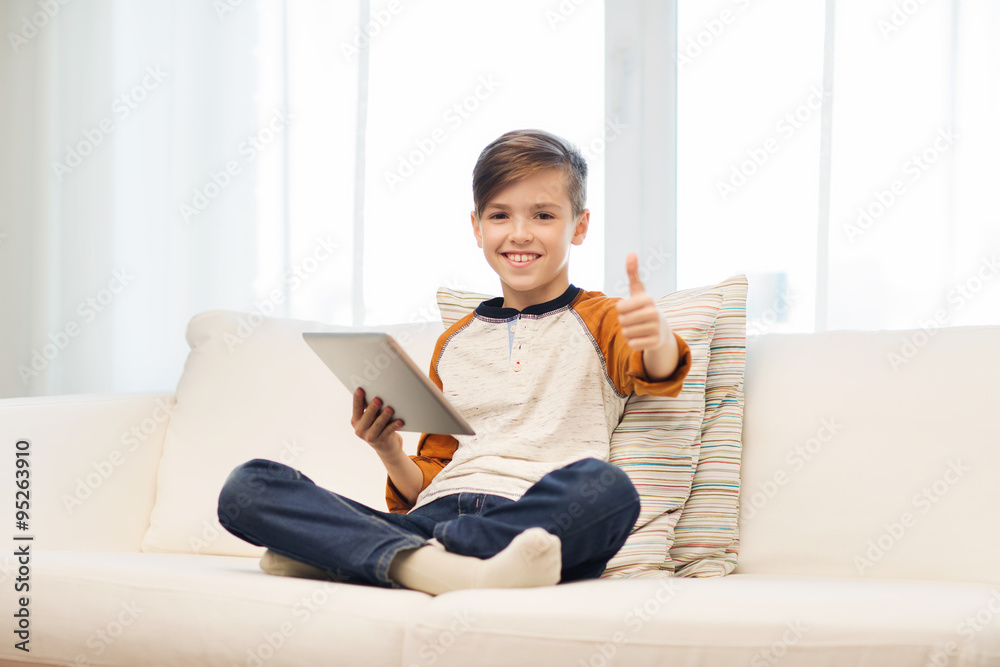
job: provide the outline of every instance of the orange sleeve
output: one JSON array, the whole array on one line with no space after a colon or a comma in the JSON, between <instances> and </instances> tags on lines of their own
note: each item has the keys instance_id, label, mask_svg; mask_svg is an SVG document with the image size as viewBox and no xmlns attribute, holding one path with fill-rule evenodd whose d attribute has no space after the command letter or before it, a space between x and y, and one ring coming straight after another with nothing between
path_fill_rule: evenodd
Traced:
<instances>
[{"instance_id":1,"label":"orange sleeve","mask_svg":"<svg viewBox=\"0 0 1000 667\"><path fill-rule=\"evenodd\" d=\"M422 492L434 478L451 460L459 444L455 436L425 433L420 435L416 455L409 456L423 472ZM446 341L473 318L474 313L469 313L446 330L437 340L428 375L439 389L443 389L443 384L437 372L437 361L440 357ZM394 485L391 479L387 475L386 500L388 511L396 513L407 513L413 506Z\"/></svg>"},{"instance_id":2,"label":"orange sleeve","mask_svg":"<svg viewBox=\"0 0 1000 667\"><path fill-rule=\"evenodd\" d=\"M677 333L673 332L678 348L678 364L671 376L659 381L651 381L646 374L641 351L633 350L622 335L617 313L616 300L597 292L583 292L574 305L595 338L605 357L608 375L620 393L627 396L633 393L639 394L674 397L679 394L691 365L691 354L689 345Z\"/></svg>"},{"instance_id":3,"label":"orange sleeve","mask_svg":"<svg viewBox=\"0 0 1000 667\"><path fill-rule=\"evenodd\" d=\"M691 355L690 348L684 339L674 332L678 348L678 363L673 373L668 377L659 381L651 381L646 374L643 360L642 352L628 349L626 376L631 380L631 391L622 392L650 395L676 397L682 389L684 380L689 371L691 364Z\"/></svg>"},{"instance_id":4,"label":"orange sleeve","mask_svg":"<svg viewBox=\"0 0 1000 667\"><path fill-rule=\"evenodd\" d=\"M458 445L457 439L450 435L432 434L422 434L418 443L417 454L409 456L418 466L423 474L423 481L421 491L427 487L433 479L450 461ZM413 505L396 488L391 479L387 477L386 500L389 512L404 513L412 509Z\"/></svg>"}]
</instances>

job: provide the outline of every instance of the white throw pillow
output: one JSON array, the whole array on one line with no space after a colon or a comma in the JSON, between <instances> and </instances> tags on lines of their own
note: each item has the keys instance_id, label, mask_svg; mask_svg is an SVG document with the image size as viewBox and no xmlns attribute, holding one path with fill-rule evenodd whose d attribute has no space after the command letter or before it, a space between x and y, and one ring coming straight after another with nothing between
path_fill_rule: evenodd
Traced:
<instances>
[{"instance_id":1,"label":"white throw pillow","mask_svg":"<svg viewBox=\"0 0 1000 667\"><path fill-rule=\"evenodd\" d=\"M279 461L302 471L319 485L385 512L385 472L376 454L350 427L351 395L300 337L303 331L334 331L347 329L314 322L283 319L254 319L245 313L213 311L194 316L186 331L191 350L176 392L177 403L168 426L157 481L156 500L142 548L148 551L254 556L264 551L228 534L217 521L218 495L229 473L239 464L256 457ZM421 367L428 365L434 342L442 329L436 324L377 327L392 334ZM403 433L405 447L413 451L418 434Z\"/></svg>"}]
</instances>

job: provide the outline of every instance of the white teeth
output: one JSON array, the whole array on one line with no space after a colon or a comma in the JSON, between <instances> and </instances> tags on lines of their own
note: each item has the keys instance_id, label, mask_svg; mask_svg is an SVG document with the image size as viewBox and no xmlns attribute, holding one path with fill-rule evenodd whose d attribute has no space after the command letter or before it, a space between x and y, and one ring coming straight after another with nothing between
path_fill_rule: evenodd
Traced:
<instances>
[{"instance_id":1,"label":"white teeth","mask_svg":"<svg viewBox=\"0 0 1000 667\"><path fill-rule=\"evenodd\" d=\"M539 256L535 254L518 254L508 253L507 257L513 261L518 262L524 262L535 259Z\"/></svg>"}]
</instances>

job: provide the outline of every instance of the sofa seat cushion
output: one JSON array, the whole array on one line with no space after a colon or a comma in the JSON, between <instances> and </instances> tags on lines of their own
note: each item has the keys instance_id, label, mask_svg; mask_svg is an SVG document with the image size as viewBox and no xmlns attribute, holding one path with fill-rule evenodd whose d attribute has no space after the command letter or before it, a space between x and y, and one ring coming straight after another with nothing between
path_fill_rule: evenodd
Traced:
<instances>
[{"instance_id":1,"label":"sofa seat cushion","mask_svg":"<svg viewBox=\"0 0 1000 667\"><path fill-rule=\"evenodd\" d=\"M912 580L820 578L791 575L732 575L726 577L596 580L538 589L463 591L436 597L408 626L402 664L434 664L438 667L510 665L626 665L630 667L768 665L821 667L851 665L996 665L1000 659L1000 592L987 585Z\"/></svg>"},{"instance_id":2,"label":"sofa seat cushion","mask_svg":"<svg viewBox=\"0 0 1000 667\"><path fill-rule=\"evenodd\" d=\"M265 665L269 667L332 664L399 665L406 621L414 619L432 598L422 593L267 575L261 571L255 558L155 553L41 552L33 554L32 567L30 658L34 661L82 665L226 665ZM0 659L28 657L6 640L0 648ZM13 616L12 596L4 594L2 613L7 620Z\"/></svg>"}]
</instances>

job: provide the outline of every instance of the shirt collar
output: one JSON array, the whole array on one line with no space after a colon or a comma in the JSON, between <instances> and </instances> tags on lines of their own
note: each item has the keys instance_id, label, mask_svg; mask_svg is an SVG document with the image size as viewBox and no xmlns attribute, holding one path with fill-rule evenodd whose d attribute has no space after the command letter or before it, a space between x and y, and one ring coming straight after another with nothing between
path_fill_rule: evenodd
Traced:
<instances>
[{"instance_id":1,"label":"shirt collar","mask_svg":"<svg viewBox=\"0 0 1000 667\"><path fill-rule=\"evenodd\" d=\"M546 302L529 306L522 311L512 308L502 306L504 300L502 296L481 302L475 311L476 315L492 319L506 320L511 319L519 315L541 316L561 309L571 304L581 289L571 284L559 297Z\"/></svg>"}]
</instances>

